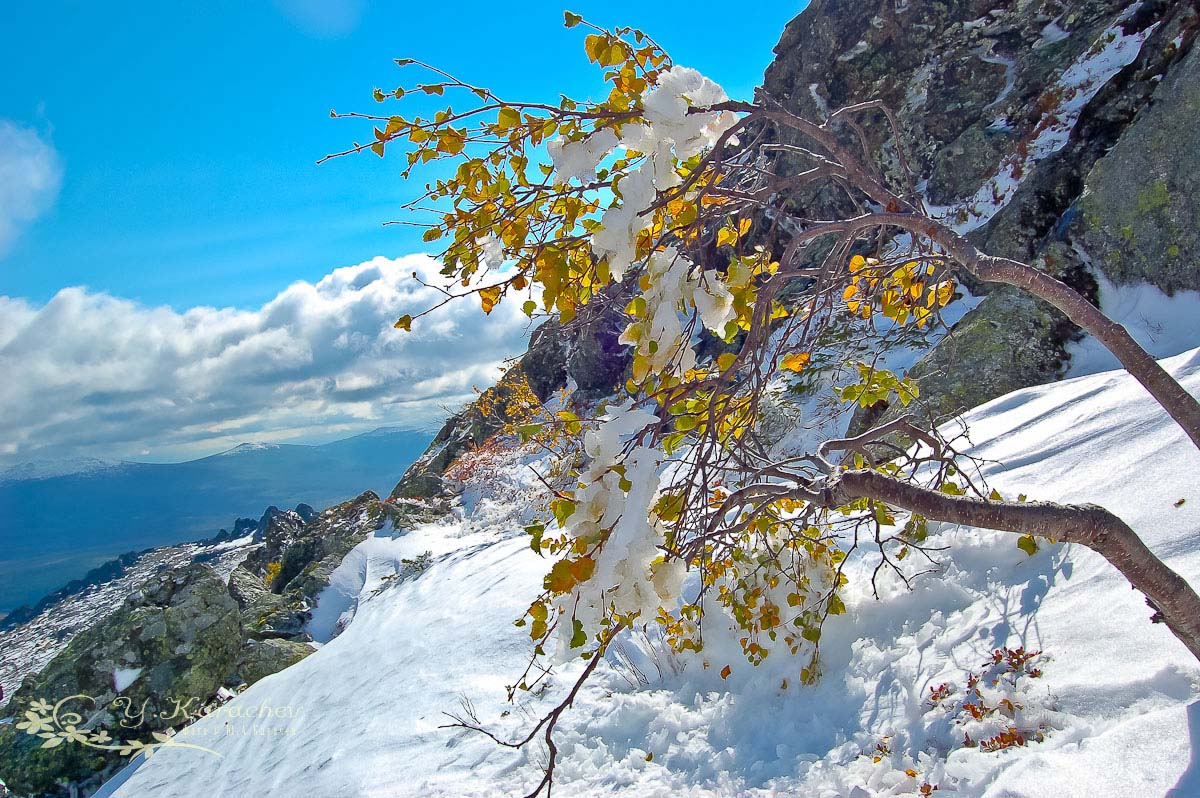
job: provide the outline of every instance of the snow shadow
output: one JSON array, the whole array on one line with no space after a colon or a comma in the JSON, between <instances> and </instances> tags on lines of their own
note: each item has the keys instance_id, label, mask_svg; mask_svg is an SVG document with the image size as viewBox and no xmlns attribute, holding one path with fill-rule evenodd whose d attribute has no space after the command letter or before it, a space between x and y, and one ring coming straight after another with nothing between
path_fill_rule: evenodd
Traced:
<instances>
[{"instance_id":1,"label":"snow shadow","mask_svg":"<svg viewBox=\"0 0 1200 798\"><path fill-rule=\"evenodd\" d=\"M1167 798L1194 798L1200 795L1200 699L1187 705L1188 728L1191 754L1188 766L1175 785L1167 794Z\"/></svg>"}]
</instances>

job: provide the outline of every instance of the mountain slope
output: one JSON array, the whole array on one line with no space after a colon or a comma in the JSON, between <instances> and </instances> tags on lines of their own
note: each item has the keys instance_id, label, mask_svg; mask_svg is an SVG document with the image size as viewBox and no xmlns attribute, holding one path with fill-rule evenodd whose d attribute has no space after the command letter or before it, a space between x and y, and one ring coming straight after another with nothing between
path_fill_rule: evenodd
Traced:
<instances>
[{"instance_id":1,"label":"mountain slope","mask_svg":"<svg viewBox=\"0 0 1200 798\"><path fill-rule=\"evenodd\" d=\"M567 795L760 795L867 796L915 794L923 781L962 796L1105 796L1198 794L1200 779L1190 748L1200 746L1200 670L1165 628L1150 623L1142 598L1098 556L1073 546L1050 545L1028 558L1011 535L941 527L932 540L946 546L933 573L917 578L911 591L894 582L881 585L879 601L870 596L870 557L854 554L847 614L829 620L823 639L824 675L816 687L799 687L796 661L774 656L756 670L737 657L735 640L708 636L704 659L667 656L648 639L631 638L615 649L560 726L560 785ZM472 714L507 737L527 728L578 670L567 666L546 694L513 711L503 703L503 687L520 673L528 639L510 624L536 592L546 564L530 551L518 524L535 491L514 468L493 470L468 488L454 519L409 530L381 531L367 543L357 613L347 630L300 664L256 684L187 734L225 757L166 748L113 788L119 798L227 795L458 796L517 794L536 780L540 751L513 752L469 731L439 729L447 713ZM1168 563L1192 581L1200 577L1200 499L1194 478L1200 455L1127 375L1110 372L1012 392L968 413L976 455L993 487L1041 499L1100 502L1125 518ZM959 686L1000 646L1044 651L1041 676L1008 693L1021 707L1016 722L1043 727L1044 740L995 754L961 746L965 732L980 741L988 725L956 725L947 710L930 708L930 690L943 682ZM1192 392L1200 392L1199 348L1163 362ZM424 550L433 554L429 569L398 581L381 579ZM289 714L266 720L243 715L264 705ZM723 663L733 665L728 681L717 675Z\"/></svg>"},{"instance_id":2,"label":"mountain slope","mask_svg":"<svg viewBox=\"0 0 1200 798\"><path fill-rule=\"evenodd\" d=\"M372 488L384 493L427 445L432 435L404 430L386 429L318 446L284 445L248 445L198 460L175 464L124 463L84 473L0 482L0 612L34 600L119 553L208 537L237 515L258 514L267 504L290 507L302 502L318 507L330 506Z\"/></svg>"}]
</instances>

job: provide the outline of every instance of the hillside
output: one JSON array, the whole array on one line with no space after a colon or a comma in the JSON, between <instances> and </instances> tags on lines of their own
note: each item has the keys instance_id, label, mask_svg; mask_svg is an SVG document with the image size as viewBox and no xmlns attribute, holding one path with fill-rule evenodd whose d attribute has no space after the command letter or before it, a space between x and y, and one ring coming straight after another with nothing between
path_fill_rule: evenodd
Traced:
<instances>
[{"instance_id":1,"label":"hillside","mask_svg":"<svg viewBox=\"0 0 1200 798\"><path fill-rule=\"evenodd\" d=\"M795 664L782 656L756 670L739 663L733 640L712 640L706 658L669 656L635 637L618 649L563 722L562 790L568 795L900 795L927 780L952 795L1063 796L1197 794L1200 776L1190 765L1200 670L1167 630L1151 623L1140 597L1099 557L1073 546L1051 545L1029 558L1002 533L940 528L935 541L950 546L911 592L892 582L877 601L870 596L868 556L853 570L851 611L826 626L826 672L816 688L795 687ZM515 754L476 734L438 728L468 705L488 725L515 735L570 682L571 667L556 677L548 696L522 703L507 718L502 685L519 674L528 639L509 623L523 612L545 569L516 523L527 510L528 483L499 480L469 486L451 519L410 529L383 529L361 546L366 562L353 621L345 632L293 668L263 680L184 734L225 757L164 748L113 794L119 798L169 798L223 794L355 796L481 796L518 794L535 779L538 753ZM968 453L985 459L989 484L1042 499L1103 502L1128 520L1166 561L1190 579L1200 578L1200 500L1193 478L1200 455L1122 373L1104 373L1008 394L967 414L976 442ZM926 702L932 688L947 681L958 685L999 646L1044 651L1044 675L1017 692L1028 724L1045 726L1044 741L996 754L960 747L965 730ZM238 706L289 709L278 736L254 735L263 721L237 717ZM1200 349L1165 362L1192 392L1200 392ZM433 553L429 569L396 585L378 578L424 550ZM864 754L886 739L892 752L877 762ZM704 663L736 663L727 682Z\"/></svg>"}]
</instances>

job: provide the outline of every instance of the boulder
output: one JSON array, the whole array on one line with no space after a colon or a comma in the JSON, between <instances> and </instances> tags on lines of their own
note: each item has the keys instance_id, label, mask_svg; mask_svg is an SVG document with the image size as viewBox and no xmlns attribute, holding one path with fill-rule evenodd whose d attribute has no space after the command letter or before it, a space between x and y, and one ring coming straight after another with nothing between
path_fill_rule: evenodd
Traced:
<instances>
[{"instance_id":1,"label":"boulder","mask_svg":"<svg viewBox=\"0 0 1200 798\"><path fill-rule=\"evenodd\" d=\"M103 732L118 740L147 739L151 733L182 724L188 714L212 698L233 671L243 642L238 606L221 578L206 565L194 564L162 571L137 590L107 619L79 635L38 674L27 677L2 714L24 719L42 700L52 704L75 695L86 698L69 700L63 709L81 715L73 725L92 734ZM70 740L50 749L40 747L43 740L8 725L0 726L0 775L15 793L60 796L71 794L64 781L90 785L122 761L116 754Z\"/></svg>"},{"instance_id":2,"label":"boulder","mask_svg":"<svg viewBox=\"0 0 1200 798\"><path fill-rule=\"evenodd\" d=\"M237 673L248 686L266 677L280 671L298 662L313 653L313 648L306 643L279 639L249 640L242 651L237 664Z\"/></svg>"}]
</instances>

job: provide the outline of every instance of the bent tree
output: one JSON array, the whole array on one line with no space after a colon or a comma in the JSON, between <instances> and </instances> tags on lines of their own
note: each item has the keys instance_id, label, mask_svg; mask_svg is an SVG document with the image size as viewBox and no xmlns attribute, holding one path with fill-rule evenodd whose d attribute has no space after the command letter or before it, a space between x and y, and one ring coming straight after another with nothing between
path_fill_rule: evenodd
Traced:
<instances>
[{"instance_id":1,"label":"bent tree","mask_svg":"<svg viewBox=\"0 0 1200 798\"><path fill-rule=\"evenodd\" d=\"M803 658L803 680L818 679L821 629L826 617L842 613L843 562L852 549L869 546L883 568L902 574L900 561L912 551L930 557L925 542L929 520L1013 532L1028 552L1043 538L1076 543L1098 552L1143 593L1161 621L1200 659L1200 597L1118 518L1100 507L1009 500L987 487L941 429L910 414L851 437L827 437L805 450L781 455L758 434L777 386L822 375L842 402L869 407L881 401L907 406L918 396L915 384L880 367L872 356L906 333L942 325L941 311L956 299L956 268L983 282L1012 284L1050 303L1106 346L1199 447L1200 404L1119 326L1062 281L1028 264L986 254L926 208L909 172L896 119L883 104L868 101L834 111L824 121L802 119L765 94L737 102L697 71L676 65L652 38L633 28L600 29L567 12L566 27L584 26L586 57L602 69L608 96L599 101L521 102L407 58L428 80L373 94L381 104L412 94L463 96L466 106L448 106L429 119L390 113L334 114L372 121L374 139L343 152L403 150L405 178L432 161L443 170L408 207L429 213L423 240L441 245L444 303L475 296L487 313L502 301L519 301L528 316L554 315L567 328L616 311L625 319L621 341L633 351L631 375L619 394L589 414L564 411L548 423L579 440L582 454L548 509L555 519L529 527L532 548L553 559L543 589L525 616L537 661L551 648L559 661L578 656L589 661L576 688L518 746L543 734L552 756L537 794L554 778L553 727L619 629L657 622L674 648L700 650L705 622L733 623L748 661L756 664L778 648ZM798 199L818 190L837 198L831 218L812 218ZM889 129L889 151L873 149L863 127L873 121ZM518 687L529 688L542 668L533 663ZM686 571L698 572L698 589L684 593ZM419 314L396 321L406 331L419 322Z\"/></svg>"}]
</instances>

